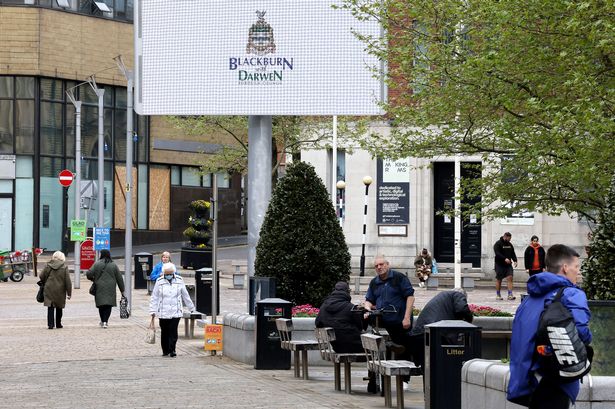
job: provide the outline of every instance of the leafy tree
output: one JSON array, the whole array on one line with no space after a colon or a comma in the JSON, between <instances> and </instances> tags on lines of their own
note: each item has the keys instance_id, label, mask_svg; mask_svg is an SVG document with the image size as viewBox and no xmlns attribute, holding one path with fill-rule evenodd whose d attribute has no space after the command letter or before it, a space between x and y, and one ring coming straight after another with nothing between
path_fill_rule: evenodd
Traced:
<instances>
[{"instance_id":1,"label":"leafy tree","mask_svg":"<svg viewBox=\"0 0 615 409\"><path fill-rule=\"evenodd\" d=\"M244 116L193 116L191 117L170 117L170 121L178 128L191 135L223 135L231 138L232 143L222 144L217 152L207 156L201 165L201 170L205 173L212 173L225 170L231 173L247 174L248 142L248 118ZM272 118L273 158L272 177L276 180L279 166L285 159L284 155L288 154L298 159L300 155L300 151L305 148L323 148L328 146L332 137L331 118L317 117L283 116L277 116ZM342 118L339 122L338 132L342 137L363 131L352 128L347 121Z\"/></svg>"},{"instance_id":2,"label":"leafy tree","mask_svg":"<svg viewBox=\"0 0 615 409\"><path fill-rule=\"evenodd\" d=\"M613 177L608 196L606 200L606 206L601 212L599 216L599 224L593 233L588 252L589 257L585 261L582 266L583 278L583 287L589 299L608 300L615 300L615 185L615 177Z\"/></svg>"},{"instance_id":3,"label":"leafy tree","mask_svg":"<svg viewBox=\"0 0 615 409\"><path fill-rule=\"evenodd\" d=\"M350 9L359 19L378 19L387 34L381 38L358 35L367 45L367 51L387 62L389 68L385 79L389 89L389 103L385 106L392 129L391 136L373 135L361 139L362 146L377 156L394 158L406 156L430 158L445 155L481 155L483 160L483 178L465 182L463 189L481 193L483 216L497 217L524 209L552 214L575 212L594 220L598 210L605 208L604 193L608 190L610 176L615 172L614 125L615 78L613 62L615 47L613 2L599 0L509 0L505 1L459 0L425 1L390 0L385 2L345 0L343 8Z\"/></svg>"},{"instance_id":4,"label":"leafy tree","mask_svg":"<svg viewBox=\"0 0 615 409\"><path fill-rule=\"evenodd\" d=\"M261 230L256 252L255 271L256 276L276 277L276 295L297 305L309 303L318 306L331 291L337 281L348 280L350 269L350 257L343 232L326 189L312 166L302 162L295 162L288 167L286 174L277 184L272 196Z\"/></svg>"}]
</instances>

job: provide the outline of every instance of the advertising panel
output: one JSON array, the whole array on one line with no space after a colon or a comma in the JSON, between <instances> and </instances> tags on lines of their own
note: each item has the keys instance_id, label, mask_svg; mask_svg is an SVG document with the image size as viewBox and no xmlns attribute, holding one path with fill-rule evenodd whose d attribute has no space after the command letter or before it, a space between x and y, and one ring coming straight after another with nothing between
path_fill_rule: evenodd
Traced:
<instances>
[{"instance_id":1,"label":"advertising panel","mask_svg":"<svg viewBox=\"0 0 615 409\"><path fill-rule=\"evenodd\" d=\"M377 224L409 224L409 180L410 166L408 157L398 160L378 159L377 164Z\"/></svg>"},{"instance_id":2,"label":"advertising panel","mask_svg":"<svg viewBox=\"0 0 615 409\"><path fill-rule=\"evenodd\" d=\"M380 37L381 29L377 21L357 21L349 11L332 7L341 0L303 0L299 1L249 0L200 1L192 0L135 0L135 110L142 115L374 115L383 113L378 103L386 99L386 90L377 73L385 70L384 64L365 52L366 45L356 37L355 33Z\"/></svg>"}]
</instances>

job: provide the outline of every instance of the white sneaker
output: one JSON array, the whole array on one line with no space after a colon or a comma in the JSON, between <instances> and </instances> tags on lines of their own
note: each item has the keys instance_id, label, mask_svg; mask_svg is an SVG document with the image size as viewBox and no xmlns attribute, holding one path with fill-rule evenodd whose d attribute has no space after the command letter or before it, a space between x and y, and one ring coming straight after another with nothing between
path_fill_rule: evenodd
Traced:
<instances>
[{"instance_id":1,"label":"white sneaker","mask_svg":"<svg viewBox=\"0 0 615 409\"><path fill-rule=\"evenodd\" d=\"M108 325L107 322L104 322L102 326L102 327L106 329L107 327L108 329Z\"/></svg>"},{"instance_id":2,"label":"white sneaker","mask_svg":"<svg viewBox=\"0 0 615 409\"><path fill-rule=\"evenodd\" d=\"M103 321L99 322L99 326L102 327L103 327L103 322L101 322Z\"/></svg>"}]
</instances>

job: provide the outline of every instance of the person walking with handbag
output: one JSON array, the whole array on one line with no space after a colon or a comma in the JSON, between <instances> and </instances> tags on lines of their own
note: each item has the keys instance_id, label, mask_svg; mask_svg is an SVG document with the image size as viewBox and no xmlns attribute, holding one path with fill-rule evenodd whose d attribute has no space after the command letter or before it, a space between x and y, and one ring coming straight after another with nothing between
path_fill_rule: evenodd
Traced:
<instances>
[{"instance_id":1,"label":"person walking with handbag","mask_svg":"<svg viewBox=\"0 0 615 409\"><path fill-rule=\"evenodd\" d=\"M40 278L44 286L43 295L44 293L44 304L47 308L47 320L49 329L58 328L63 328L62 322L63 308L65 307L66 299L70 300L72 293L72 285L67 266L66 265L64 252L56 251L41 273Z\"/></svg>"},{"instance_id":2,"label":"person walking with handbag","mask_svg":"<svg viewBox=\"0 0 615 409\"><path fill-rule=\"evenodd\" d=\"M123 297L124 295L125 287L123 278L117 266L111 258L109 250L101 250L99 259L87 272L86 277L94 283L95 289L95 301L96 305L99 310L100 321L99 325L103 328L107 328L110 315L113 307L117 306L116 284L119 289Z\"/></svg>"},{"instance_id":3,"label":"person walking with handbag","mask_svg":"<svg viewBox=\"0 0 615 409\"><path fill-rule=\"evenodd\" d=\"M174 264L170 263L165 263L162 267L162 275L156 282L150 300L149 309L152 319L152 324L155 316L159 317L159 324L161 331L161 345L163 356L176 357L176 345L178 337L178 327L180 319L183 317L183 305L193 313L195 307L189 295L182 277L176 274L176 268Z\"/></svg>"}]
</instances>

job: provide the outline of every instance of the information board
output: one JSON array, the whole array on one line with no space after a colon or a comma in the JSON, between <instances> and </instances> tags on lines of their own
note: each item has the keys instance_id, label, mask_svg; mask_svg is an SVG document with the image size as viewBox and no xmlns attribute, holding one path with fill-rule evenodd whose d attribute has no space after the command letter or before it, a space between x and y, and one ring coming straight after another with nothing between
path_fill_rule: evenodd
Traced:
<instances>
[{"instance_id":1,"label":"information board","mask_svg":"<svg viewBox=\"0 0 615 409\"><path fill-rule=\"evenodd\" d=\"M106 227L94 227L94 248L96 251L105 250L103 249L110 250L110 228Z\"/></svg>"},{"instance_id":2,"label":"information board","mask_svg":"<svg viewBox=\"0 0 615 409\"><path fill-rule=\"evenodd\" d=\"M215 324L206 324L205 327L205 340L204 349L210 351L223 351L223 325Z\"/></svg>"},{"instance_id":3,"label":"information board","mask_svg":"<svg viewBox=\"0 0 615 409\"><path fill-rule=\"evenodd\" d=\"M71 220L70 231L70 241L85 241L87 233L87 229L86 220Z\"/></svg>"},{"instance_id":4,"label":"information board","mask_svg":"<svg viewBox=\"0 0 615 409\"><path fill-rule=\"evenodd\" d=\"M377 164L377 224L409 224L409 195L410 165L408 157L398 160L378 159Z\"/></svg>"}]
</instances>

